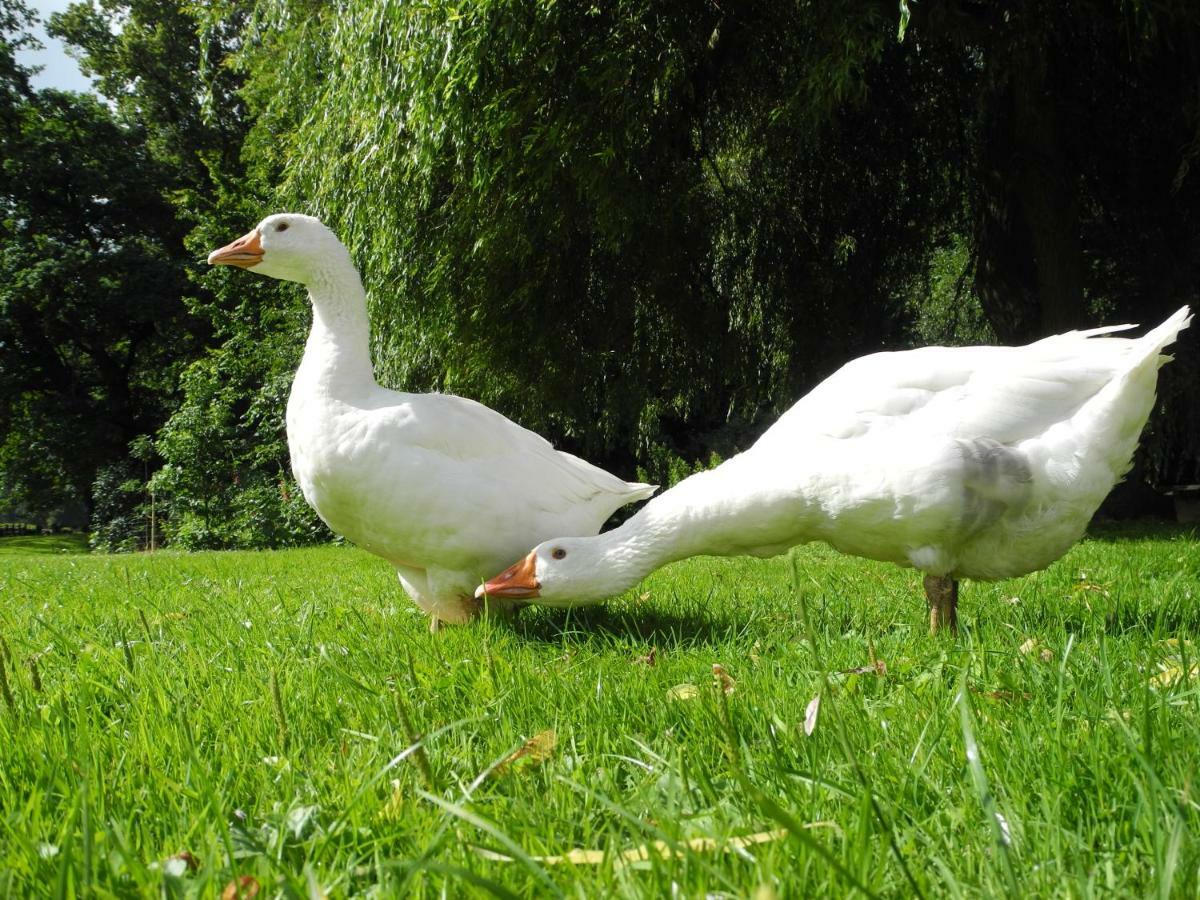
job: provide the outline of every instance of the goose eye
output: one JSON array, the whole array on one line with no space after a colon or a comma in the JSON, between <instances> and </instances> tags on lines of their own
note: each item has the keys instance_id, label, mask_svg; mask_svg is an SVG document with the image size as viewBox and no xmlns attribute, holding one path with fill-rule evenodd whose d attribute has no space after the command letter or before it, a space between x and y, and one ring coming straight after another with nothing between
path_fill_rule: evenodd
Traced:
<instances>
[{"instance_id":1,"label":"goose eye","mask_svg":"<svg viewBox=\"0 0 1200 900\"><path fill-rule=\"evenodd\" d=\"M282 232L287 230L289 226L287 222L282 222L276 225L275 231Z\"/></svg>"},{"instance_id":2,"label":"goose eye","mask_svg":"<svg viewBox=\"0 0 1200 900\"><path fill-rule=\"evenodd\" d=\"M566 550L562 548L555 548L551 554L553 559L560 560L564 558L567 554Z\"/></svg>"}]
</instances>

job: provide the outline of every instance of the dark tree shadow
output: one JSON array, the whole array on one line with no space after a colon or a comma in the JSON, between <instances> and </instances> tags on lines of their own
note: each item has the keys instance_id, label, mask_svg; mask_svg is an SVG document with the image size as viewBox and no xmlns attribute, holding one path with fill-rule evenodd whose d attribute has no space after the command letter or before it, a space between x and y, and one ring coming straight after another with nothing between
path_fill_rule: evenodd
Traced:
<instances>
[{"instance_id":1,"label":"dark tree shadow","mask_svg":"<svg viewBox=\"0 0 1200 900\"><path fill-rule=\"evenodd\" d=\"M601 641L605 643L641 646L648 643L665 649L690 648L728 642L751 631L757 617L723 613L713 604L706 605L694 604L685 609L671 612L649 606L632 608L622 601L616 603L566 609L531 607L524 610L513 624L513 632L526 640L557 644L568 640Z\"/></svg>"},{"instance_id":2,"label":"dark tree shadow","mask_svg":"<svg viewBox=\"0 0 1200 900\"><path fill-rule=\"evenodd\" d=\"M1162 540L1187 540L1200 542L1200 526L1193 524L1183 524L1162 519L1143 518L1127 520L1095 520L1088 526L1086 539L1107 543L1116 543L1151 539Z\"/></svg>"}]
</instances>

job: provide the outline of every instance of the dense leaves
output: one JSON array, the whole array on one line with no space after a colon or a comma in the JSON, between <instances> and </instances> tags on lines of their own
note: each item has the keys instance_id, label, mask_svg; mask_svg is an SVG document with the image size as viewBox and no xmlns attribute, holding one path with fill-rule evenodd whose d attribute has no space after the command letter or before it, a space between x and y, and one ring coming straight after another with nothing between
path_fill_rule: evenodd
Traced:
<instances>
[{"instance_id":1,"label":"dense leaves","mask_svg":"<svg viewBox=\"0 0 1200 900\"><path fill-rule=\"evenodd\" d=\"M99 469L126 459L132 439L154 433L175 401L179 361L192 352L202 331L180 300L187 288L180 260L182 229L160 190L166 176L145 151L145 136L137 127L121 123L94 97L42 91L19 105L15 131L5 142L4 179L7 189L0 258L0 421L4 423L0 467L8 498L38 509L70 499L90 507L93 481Z\"/></svg>"},{"instance_id":2,"label":"dense leaves","mask_svg":"<svg viewBox=\"0 0 1200 900\"><path fill-rule=\"evenodd\" d=\"M15 311L0 326L43 334L40 355L26 337L0 344L6 421L5 494L38 506L89 495L90 478L133 525L153 495L157 529L184 546L257 546L313 540L327 534L302 502L289 473L281 411L309 317L300 289L194 264L271 211L289 207L323 216L348 243L369 288L379 379L407 390L451 390L485 401L564 446L623 473L667 482L744 446L783 409L849 357L926 342L1019 341L1050 331L1123 319L1151 323L1197 296L1200 127L1200 10L1192 4L1023 0L1000 7L961 0L865 3L488 2L411 4L384 0L259 0L252 4L104 0L73 5L51 28L73 46L110 104L30 91L25 74L0 54L6 121L22 135L5 156L5 203L31 202L37 181L77 170L90 194L49 195L45 228L15 214L6 219L4 303ZM1189 334L1162 379L1163 406L1147 434L1144 470L1160 485L1200 479L1200 356ZM64 359L79 383L69 401L117 413L101 427L15 383L54 366ZM88 350L76 345L86 305L120 289ZM98 345L131 371L126 400L95 358ZM6 48L22 40L23 7L4 0ZM142 339L152 283L171 312ZM98 428L100 452L64 458L73 436ZM137 183L93 164L108 140ZM71 153L71 128L92 129L84 149Z\"/></svg>"}]
</instances>

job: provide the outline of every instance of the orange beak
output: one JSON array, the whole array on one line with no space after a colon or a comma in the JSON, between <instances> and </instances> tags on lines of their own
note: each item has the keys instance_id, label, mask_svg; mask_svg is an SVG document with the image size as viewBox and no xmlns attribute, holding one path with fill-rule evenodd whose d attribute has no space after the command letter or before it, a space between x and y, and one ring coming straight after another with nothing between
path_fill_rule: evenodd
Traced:
<instances>
[{"instance_id":1,"label":"orange beak","mask_svg":"<svg viewBox=\"0 0 1200 900\"><path fill-rule=\"evenodd\" d=\"M261 234L255 229L233 242L210 253L207 260L210 265L229 265L244 268L250 268L262 261L264 253L261 243Z\"/></svg>"},{"instance_id":2,"label":"orange beak","mask_svg":"<svg viewBox=\"0 0 1200 900\"><path fill-rule=\"evenodd\" d=\"M526 557L493 578L476 590L476 597L488 596L501 598L522 599L535 598L539 596L540 585L536 578L536 553L530 552Z\"/></svg>"}]
</instances>

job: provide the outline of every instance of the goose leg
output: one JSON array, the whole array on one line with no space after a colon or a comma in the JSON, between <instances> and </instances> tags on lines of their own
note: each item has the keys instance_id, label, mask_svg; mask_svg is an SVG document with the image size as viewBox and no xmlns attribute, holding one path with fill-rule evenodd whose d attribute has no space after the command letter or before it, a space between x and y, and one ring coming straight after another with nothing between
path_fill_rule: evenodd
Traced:
<instances>
[{"instance_id":1,"label":"goose leg","mask_svg":"<svg viewBox=\"0 0 1200 900\"><path fill-rule=\"evenodd\" d=\"M925 575L923 583L930 611L930 633L935 634L947 626L952 634L957 634L957 616L958 582L952 578L943 576Z\"/></svg>"}]
</instances>

